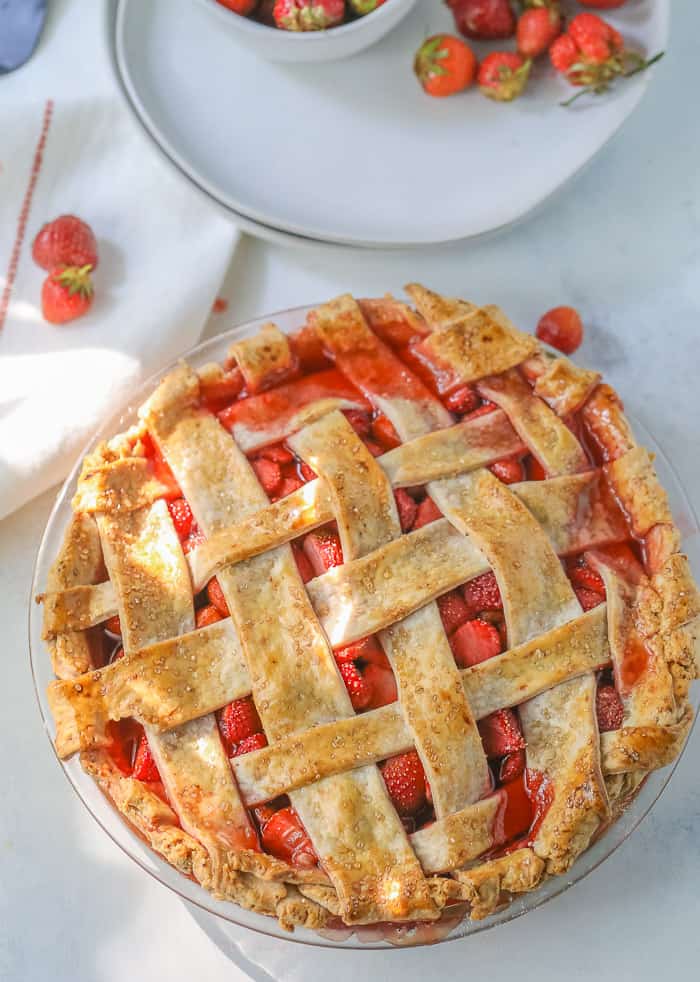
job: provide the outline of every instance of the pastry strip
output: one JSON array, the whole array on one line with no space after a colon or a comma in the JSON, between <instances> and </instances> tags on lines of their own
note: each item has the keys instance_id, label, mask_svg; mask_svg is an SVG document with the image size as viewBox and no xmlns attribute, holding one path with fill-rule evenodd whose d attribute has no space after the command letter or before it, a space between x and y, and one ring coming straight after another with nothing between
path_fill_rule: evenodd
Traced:
<instances>
[{"instance_id":1,"label":"pastry strip","mask_svg":"<svg viewBox=\"0 0 700 982\"><path fill-rule=\"evenodd\" d=\"M267 323L255 334L235 342L229 347L229 354L238 364L249 392L256 393L278 383L293 372L297 366L297 361L291 349L287 335L281 332L275 324Z\"/></svg>"}]
</instances>

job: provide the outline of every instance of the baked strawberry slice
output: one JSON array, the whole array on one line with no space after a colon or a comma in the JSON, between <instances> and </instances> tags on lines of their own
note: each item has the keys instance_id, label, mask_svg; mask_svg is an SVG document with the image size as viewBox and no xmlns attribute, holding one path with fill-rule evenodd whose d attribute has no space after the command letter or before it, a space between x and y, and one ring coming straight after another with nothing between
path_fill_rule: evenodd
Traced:
<instances>
[{"instance_id":1,"label":"baked strawberry slice","mask_svg":"<svg viewBox=\"0 0 700 982\"><path fill-rule=\"evenodd\" d=\"M507 783L519 777L523 774L526 766L526 757L525 750L520 750L509 754L502 759L499 771L499 782L502 784Z\"/></svg>"},{"instance_id":2,"label":"baked strawberry slice","mask_svg":"<svg viewBox=\"0 0 700 982\"><path fill-rule=\"evenodd\" d=\"M308 582L314 578L314 572L310 562L303 550L302 545L295 540L292 544L293 555L297 566L298 571L304 583Z\"/></svg>"},{"instance_id":3,"label":"baked strawberry slice","mask_svg":"<svg viewBox=\"0 0 700 982\"><path fill-rule=\"evenodd\" d=\"M295 472L290 472L285 470L282 475L282 480L273 496L273 500L278 500L287 496L297 490L305 484L304 480Z\"/></svg>"},{"instance_id":4,"label":"baked strawberry slice","mask_svg":"<svg viewBox=\"0 0 700 982\"><path fill-rule=\"evenodd\" d=\"M622 725L624 717L624 707L617 691L613 685L603 684L598 687L596 694L596 709L599 732L605 732L619 729Z\"/></svg>"},{"instance_id":5,"label":"baked strawberry slice","mask_svg":"<svg viewBox=\"0 0 700 982\"><path fill-rule=\"evenodd\" d=\"M523 481L525 478L525 473L523 465L520 459L516 457L509 457L496 462L489 466L489 470L503 483L508 485Z\"/></svg>"},{"instance_id":6,"label":"baked strawberry slice","mask_svg":"<svg viewBox=\"0 0 700 982\"><path fill-rule=\"evenodd\" d=\"M168 502L168 507L176 532L181 540L186 538L189 534L192 528L193 522L193 516L188 503L184 498L180 497L172 501Z\"/></svg>"},{"instance_id":7,"label":"baked strawberry slice","mask_svg":"<svg viewBox=\"0 0 700 982\"><path fill-rule=\"evenodd\" d=\"M317 475L309 465L304 461L300 461L299 465L299 469L300 475L305 482L308 482L316 479Z\"/></svg>"},{"instance_id":8,"label":"baked strawberry slice","mask_svg":"<svg viewBox=\"0 0 700 982\"><path fill-rule=\"evenodd\" d=\"M532 481L547 480L547 472L539 461L534 456L530 455L526 458L525 467L526 465L527 480Z\"/></svg>"},{"instance_id":9,"label":"baked strawberry slice","mask_svg":"<svg viewBox=\"0 0 700 982\"><path fill-rule=\"evenodd\" d=\"M381 667L388 668L388 659L375 635L372 635L335 650L334 655L337 662L357 661L361 660L366 663L377 664Z\"/></svg>"},{"instance_id":10,"label":"baked strawberry slice","mask_svg":"<svg viewBox=\"0 0 700 982\"><path fill-rule=\"evenodd\" d=\"M416 530L442 517L442 514L440 510L430 497L427 497L418 505L416 517L413 524L413 529Z\"/></svg>"},{"instance_id":11,"label":"baked strawberry slice","mask_svg":"<svg viewBox=\"0 0 700 982\"><path fill-rule=\"evenodd\" d=\"M501 709L479 721L478 726L485 752L488 758L502 757L524 750L525 743L517 717L512 709Z\"/></svg>"},{"instance_id":12,"label":"baked strawberry slice","mask_svg":"<svg viewBox=\"0 0 700 982\"><path fill-rule=\"evenodd\" d=\"M357 666L354 661L343 661L338 664L339 670L347 689L353 708L356 712L360 712L369 706L372 696L372 691L370 686L362 673Z\"/></svg>"},{"instance_id":13,"label":"baked strawberry slice","mask_svg":"<svg viewBox=\"0 0 700 982\"><path fill-rule=\"evenodd\" d=\"M329 569L343 564L343 558L342 549L339 537L335 531L321 529L305 535L303 548L315 576L321 575Z\"/></svg>"},{"instance_id":14,"label":"baked strawberry slice","mask_svg":"<svg viewBox=\"0 0 700 982\"><path fill-rule=\"evenodd\" d=\"M371 427L371 433L377 443L381 445L384 451L388 451L400 445L401 441L391 421L384 414L378 414L372 422Z\"/></svg>"},{"instance_id":15,"label":"baked strawberry slice","mask_svg":"<svg viewBox=\"0 0 700 982\"><path fill-rule=\"evenodd\" d=\"M197 610L195 617L195 622L196 628L204 628L225 618L214 605L210 604Z\"/></svg>"},{"instance_id":16,"label":"baked strawberry slice","mask_svg":"<svg viewBox=\"0 0 700 982\"><path fill-rule=\"evenodd\" d=\"M317 865L318 860L312 844L296 812L290 807L286 807L274 812L263 822L261 830L261 838L263 846L268 853L297 867L310 868ZM256 808L256 815L264 810Z\"/></svg>"},{"instance_id":17,"label":"baked strawberry slice","mask_svg":"<svg viewBox=\"0 0 700 982\"><path fill-rule=\"evenodd\" d=\"M480 406L480 398L474 389L468 385L464 385L454 391L444 398L444 403L447 409L459 415L463 415L471 413Z\"/></svg>"},{"instance_id":18,"label":"baked strawberry slice","mask_svg":"<svg viewBox=\"0 0 700 982\"><path fill-rule=\"evenodd\" d=\"M394 493L396 504L402 531L404 533L410 531L414 524L418 510L418 506L412 497L403 489L397 489Z\"/></svg>"},{"instance_id":19,"label":"baked strawberry slice","mask_svg":"<svg viewBox=\"0 0 700 982\"><path fill-rule=\"evenodd\" d=\"M106 620L104 624L105 630L116 637L121 637L122 632L121 629L120 619L118 615L114 615Z\"/></svg>"},{"instance_id":20,"label":"baked strawberry slice","mask_svg":"<svg viewBox=\"0 0 700 982\"><path fill-rule=\"evenodd\" d=\"M380 767L388 793L396 809L401 816L409 817L417 814L426 805L426 785L424 769L416 751L414 750L389 759Z\"/></svg>"},{"instance_id":21,"label":"baked strawberry slice","mask_svg":"<svg viewBox=\"0 0 700 982\"><path fill-rule=\"evenodd\" d=\"M346 418L357 434L362 437L369 435L371 430L371 422L368 414L359 410L349 409L343 411Z\"/></svg>"},{"instance_id":22,"label":"baked strawberry slice","mask_svg":"<svg viewBox=\"0 0 700 982\"><path fill-rule=\"evenodd\" d=\"M241 741L233 750L230 756L237 757L253 751L261 749L267 746L268 742L264 733L255 733Z\"/></svg>"},{"instance_id":23,"label":"baked strawberry slice","mask_svg":"<svg viewBox=\"0 0 700 982\"><path fill-rule=\"evenodd\" d=\"M258 457L250 461L251 465L266 494L273 497L279 489L282 479L282 473L278 463L265 457Z\"/></svg>"},{"instance_id":24,"label":"baked strawberry slice","mask_svg":"<svg viewBox=\"0 0 700 982\"><path fill-rule=\"evenodd\" d=\"M605 589L604 582L601 576L587 564L583 558L567 560L566 569L569 578L574 587L579 587L605 596Z\"/></svg>"},{"instance_id":25,"label":"baked strawberry slice","mask_svg":"<svg viewBox=\"0 0 700 982\"><path fill-rule=\"evenodd\" d=\"M466 621L451 636L449 640L457 665L463 669L479 663L497 655L502 651L500 633L495 626L484 620L477 618Z\"/></svg>"},{"instance_id":26,"label":"baked strawberry slice","mask_svg":"<svg viewBox=\"0 0 700 982\"><path fill-rule=\"evenodd\" d=\"M273 444L258 451L257 457L269 460L281 466L285 464L293 464L295 459L294 454L282 444Z\"/></svg>"},{"instance_id":27,"label":"baked strawberry slice","mask_svg":"<svg viewBox=\"0 0 700 982\"><path fill-rule=\"evenodd\" d=\"M219 713L219 728L228 756L232 756L236 746L249 737L262 733L262 725L255 706L250 697L236 700L229 704Z\"/></svg>"},{"instance_id":28,"label":"baked strawberry slice","mask_svg":"<svg viewBox=\"0 0 700 982\"><path fill-rule=\"evenodd\" d=\"M397 687L394 675L390 668L385 668L373 663L368 663L363 671L364 680L370 690L370 697L367 709L376 709L391 704L397 700Z\"/></svg>"},{"instance_id":29,"label":"baked strawberry slice","mask_svg":"<svg viewBox=\"0 0 700 982\"><path fill-rule=\"evenodd\" d=\"M216 577L213 577L207 585L207 595L210 602L220 612L223 617L229 617L229 609L221 587Z\"/></svg>"},{"instance_id":30,"label":"baked strawberry slice","mask_svg":"<svg viewBox=\"0 0 700 982\"><path fill-rule=\"evenodd\" d=\"M605 596L587 589L579 587L574 587L574 591L584 612L588 611L605 602Z\"/></svg>"},{"instance_id":31,"label":"baked strawberry slice","mask_svg":"<svg viewBox=\"0 0 700 982\"><path fill-rule=\"evenodd\" d=\"M159 781L160 777L158 769L149 747L146 737L144 732L141 736L134 760L133 771L133 777L139 780L149 782Z\"/></svg>"},{"instance_id":32,"label":"baked strawberry slice","mask_svg":"<svg viewBox=\"0 0 700 982\"><path fill-rule=\"evenodd\" d=\"M448 635L450 634L467 621L470 617L469 610L461 594L457 590L453 590L437 599L437 603L444 627Z\"/></svg>"},{"instance_id":33,"label":"baked strawberry slice","mask_svg":"<svg viewBox=\"0 0 700 982\"><path fill-rule=\"evenodd\" d=\"M499 588L495 576L491 570L469 581L462 586L462 593L471 616L483 611L502 611L503 605Z\"/></svg>"}]
</instances>

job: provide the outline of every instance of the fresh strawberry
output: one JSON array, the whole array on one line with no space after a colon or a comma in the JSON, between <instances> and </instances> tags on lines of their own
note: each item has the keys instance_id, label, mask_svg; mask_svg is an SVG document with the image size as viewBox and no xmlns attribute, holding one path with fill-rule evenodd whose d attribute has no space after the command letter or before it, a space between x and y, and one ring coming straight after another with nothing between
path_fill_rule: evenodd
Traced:
<instances>
[{"instance_id":1,"label":"fresh strawberry","mask_svg":"<svg viewBox=\"0 0 700 982\"><path fill-rule=\"evenodd\" d=\"M158 769L149 747L145 734L142 734L140 740L134 760L133 769L133 777L139 780L149 782L159 781L160 777Z\"/></svg>"},{"instance_id":2,"label":"fresh strawberry","mask_svg":"<svg viewBox=\"0 0 700 982\"><path fill-rule=\"evenodd\" d=\"M233 750L231 757L237 757L253 751L261 749L267 746L268 742L266 736L262 733L256 733L242 740Z\"/></svg>"},{"instance_id":3,"label":"fresh strawberry","mask_svg":"<svg viewBox=\"0 0 700 982\"><path fill-rule=\"evenodd\" d=\"M583 339L583 326L580 316L576 310L569 306L560 306L547 311L540 319L536 328L536 336L542 341L561 351L565 354L572 354L580 345Z\"/></svg>"},{"instance_id":4,"label":"fresh strawberry","mask_svg":"<svg viewBox=\"0 0 700 982\"><path fill-rule=\"evenodd\" d=\"M32 255L35 262L41 267L47 270L52 270L60 266L83 268L88 265L93 270L98 266L98 255L96 239L92 230L88 224L73 215L63 215L43 226L35 238L32 247Z\"/></svg>"},{"instance_id":5,"label":"fresh strawberry","mask_svg":"<svg viewBox=\"0 0 700 982\"><path fill-rule=\"evenodd\" d=\"M219 4L240 15L245 16L249 15L256 7L258 0L216 0Z\"/></svg>"},{"instance_id":6,"label":"fresh strawberry","mask_svg":"<svg viewBox=\"0 0 700 982\"><path fill-rule=\"evenodd\" d=\"M568 26L567 33L574 41L581 55L587 62L595 64L603 64L620 53L623 49L623 38L615 28L596 14L582 13L575 16Z\"/></svg>"},{"instance_id":7,"label":"fresh strawberry","mask_svg":"<svg viewBox=\"0 0 700 982\"><path fill-rule=\"evenodd\" d=\"M434 97L446 97L464 90L473 83L477 68L477 60L472 50L463 40L450 35L443 34L432 36L422 43L414 59L414 71L425 92Z\"/></svg>"},{"instance_id":8,"label":"fresh strawberry","mask_svg":"<svg viewBox=\"0 0 700 982\"><path fill-rule=\"evenodd\" d=\"M561 30L561 15L558 9L553 7L538 7L525 10L518 19L516 33L517 47L520 54L527 58L534 59L546 52L550 45L559 34Z\"/></svg>"},{"instance_id":9,"label":"fresh strawberry","mask_svg":"<svg viewBox=\"0 0 700 982\"><path fill-rule=\"evenodd\" d=\"M470 385L465 385L455 390L444 398L444 403L447 409L459 415L463 415L471 413L478 408L480 402L480 398L474 389Z\"/></svg>"},{"instance_id":10,"label":"fresh strawberry","mask_svg":"<svg viewBox=\"0 0 700 982\"><path fill-rule=\"evenodd\" d=\"M82 316L91 308L93 301L93 287L90 275L91 265L85 265L81 267L72 266L66 267L61 266L54 268L44 281L41 294L42 312L44 317L48 322L56 324L66 323Z\"/></svg>"},{"instance_id":11,"label":"fresh strawberry","mask_svg":"<svg viewBox=\"0 0 700 982\"><path fill-rule=\"evenodd\" d=\"M374 709L393 703L397 698L397 687L394 675L390 668L384 668L370 662L363 670L364 679L370 690L370 698L367 708Z\"/></svg>"},{"instance_id":12,"label":"fresh strawberry","mask_svg":"<svg viewBox=\"0 0 700 982\"><path fill-rule=\"evenodd\" d=\"M447 0L448 5L452 10L457 28L461 33L470 38L487 40L510 37L515 33L516 22L509 0Z\"/></svg>"},{"instance_id":13,"label":"fresh strawberry","mask_svg":"<svg viewBox=\"0 0 700 982\"><path fill-rule=\"evenodd\" d=\"M436 599L445 631L450 634L469 619L469 610L461 594L457 590L453 590Z\"/></svg>"},{"instance_id":14,"label":"fresh strawberry","mask_svg":"<svg viewBox=\"0 0 700 982\"><path fill-rule=\"evenodd\" d=\"M604 732L618 729L622 726L624 715L624 707L615 687L611 685L599 685L596 694L596 709L599 731Z\"/></svg>"},{"instance_id":15,"label":"fresh strawberry","mask_svg":"<svg viewBox=\"0 0 700 982\"><path fill-rule=\"evenodd\" d=\"M426 805L426 793L424 769L417 752L413 750L389 759L381 767L382 775L389 795L397 811L403 816L411 816L417 814Z\"/></svg>"},{"instance_id":16,"label":"fresh strawberry","mask_svg":"<svg viewBox=\"0 0 700 982\"><path fill-rule=\"evenodd\" d=\"M273 462L281 466L288 464L293 464L295 460L294 454L282 444L275 444L259 450L256 456Z\"/></svg>"},{"instance_id":17,"label":"fresh strawberry","mask_svg":"<svg viewBox=\"0 0 700 982\"><path fill-rule=\"evenodd\" d=\"M292 545L293 554L297 567L299 573L303 582L306 583L313 579L315 574L313 568L302 547L298 542L294 541Z\"/></svg>"},{"instance_id":18,"label":"fresh strawberry","mask_svg":"<svg viewBox=\"0 0 700 982\"><path fill-rule=\"evenodd\" d=\"M210 602L221 613L222 617L229 617L229 609L222 589L216 577L212 577L207 584L207 595Z\"/></svg>"},{"instance_id":19,"label":"fresh strawberry","mask_svg":"<svg viewBox=\"0 0 700 982\"><path fill-rule=\"evenodd\" d=\"M371 426L371 432L373 437L383 448L386 451L393 449L399 445L401 441L392 423L385 415L380 413L373 420Z\"/></svg>"},{"instance_id":20,"label":"fresh strawberry","mask_svg":"<svg viewBox=\"0 0 700 982\"><path fill-rule=\"evenodd\" d=\"M485 752L488 758L502 757L525 749L525 743L517 717L512 709L500 709L479 721L478 726Z\"/></svg>"},{"instance_id":21,"label":"fresh strawberry","mask_svg":"<svg viewBox=\"0 0 700 982\"><path fill-rule=\"evenodd\" d=\"M526 757L525 750L520 750L509 754L502 759L499 771L499 782L503 784L516 779L524 772L526 764Z\"/></svg>"},{"instance_id":22,"label":"fresh strawberry","mask_svg":"<svg viewBox=\"0 0 700 982\"><path fill-rule=\"evenodd\" d=\"M117 637L121 637L122 632L121 629L120 619L118 615L114 615L106 620L104 626L108 632Z\"/></svg>"},{"instance_id":23,"label":"fresh strawberry","mask_svg":"<svg viewBox=\"0 0 700 982\"><path fill-rule=\"evenodd\" d=\"M503 605L499 588L494 573L489 571L469 581L462 586L462 592L471 616L484 611L499 611L503 609Z\"/></svg>"},{"instance_id":24,"label":"fresh strawberry","mask_svg":"<svg viewBox=\"0 0 700 982\"><path fill-rule=\"evenodd\" d=\"M416 517L413 524L413 529L416 530L442 517L442 513L429 496L427 497L418 505Z\"/></svg>"},{"instance_id":25,"label":"fresh strawberry","mask_svg":"<svg viewBox=\"0 0 700 982\"><path fill-rule=\"evenodd\" d=\"M251 460L251 465L264 489L268 495L273 495L279 490L282 480L282 474L279 465L273 461L263 457L259 457Z\"/></svg>"},{"instance_id":26,"label":"fresh strawberry","mask_svg":"<svg viewBox=\"0 0 700 982\"><path fill-rule=\"evenodd\" d=\"M371 700L372 694L370 686L365 679L364 676L353 661L343 661L338 664L339 670L348 691L353 708L358 712L367 708Z\"/></svg>"},{"instance_id":27,"label":"fresh strawberry","mask_svg":"<svg viewBox=\"0 0 700 982\"><path fill-rule=\"evenodd\" d=\"M203 628L224 619L222 615L217 609L217 608L210 604L197 610L195 617L196 628Z\"/></svg>"},{"instance_id":28,"label":"fresh strawberry","mask_svg":"<svg viewBox=\"0 0 700 982\"><path fill-rule=\"evenodd\" d=\"M600 594L604 597L606 592L604 582L601 576L587 564L583 558L580 557L576 559L568 559L566 565L567 573L572 584L576 587L580 587Z\"/></svg>"},{"instance_id":29,"label":"fresh strawberry","mask_svg":"<svg viewBox=\"0 0 700 982\"><path fill-rule=\"evenodd\" d=\"M412 497L403 489L397 489L394 494L402 532L406 532L410 531L414 524L418 510L418 506Z\"/></svg>"},{"instance_id":30,"label":"fresh strawberry","mask_svg":"<svg viewBox=\"0 0 700 982\"><path fill-rule=\"evenodd\" d=\"M268 815L265 809L255 809L256 817L260 813L265 813L265 820L262 824L261 831L262 844L266 851L278 858L297 867L310 868L317 865L318 860L312 844L296 812L290 807L285 807Z\"/></svg>"},{"instance_id":31,"label":"fresh strawberry","mask_svg":"<svg viewBox=\"0 0 700 982\"><path fill-rule=\"evenodd\" d=\"M520 459L516 457L509 457L490 465L489 470L503 483L508 485L523 481L525 477L524 467Z\"/></svg>"},{"instance_id":32,"label":"fresh strawberry","mask_svg":"<svg viewBox=\"0 0 700 982\"><path fill-rule=\"evenodd\" d=\"M497 655L501 652L501 638L496 627L484 620L476 618L463 623L452 635L449 640L457 665L463 669L479 663Z\"/></svg>"},{"instance_id":33,"label":"fresh strawberry","mask_svg":"<svg viewBox=\"0 0 700 982\"><path fill-rule=\"evenodd\" d=\"M332 568L343 564L342 548L339 537L334 531L320 529L306 535L303 544L304 551L311 565L315 576L319 575Z\"/></svg>"},{"instance_id":34,"label":"fresh strawberry","mask_svg":"<svg viewBox=\"0 0 700 982\"><path fill-rule=\"evenodd\" d=\"M521 95L527 83L532 63L530 59L524 59L519 53L505 51L503 52L494 52L486 56L481 63L478 74L478 82L481 92L485 95L497 101L511 101Z\"/></svg>"},{"instance_id":35,"label":"fresh strawberry","mask_svg":"<svg viewBox=\"0 0 700 982\"><path fill-rule=\"evenodd\" d=\"M192 528L193 520L193 516L189 505L185 499L181 497L167 503L168 507L176 532L181 539L185 538L189 535Z\"/></svg>"},{"instance_id":36,"label":"fresh strawberry","mask_svg":"<svg viewBox=\"0 0 700 982\"><path fill-rule=\"evenodd\" d=\"M344 411L344 415L357 434L362 437L368 436L371 430L371 421L369 417L364 411L350 409Z\"/></svg>"},{"instance_id":37,"label":"fresh strawberry","mask_svg":"<svg viewBox=\"0 0 700 982\"><path fill-rule=\"evenodd\" d=\"M574 591L585 613L586 612L605 602L605 596L585 588L575 587Z\"/></svg>"},{"instance_id":38,"label":"fresh strawberry","mask_svg":"<svg viewBox=\"0 0 700 982\"><path fill-rule=\"evenodd\" d=\"M278 28L291 31L310 31L327 29L341 23L345 13L345 5L344 0L276 0L273 10L274 21Z\"/></svg>"},{"instance_id":39,"label":"fresh strawberry","mask_svg":"<svg viewBox=\"0 0 700 982\"><path fill-rule=\"evenodd\" d=\"M526 466L527 480L532 481L547 480L547 473L544 468L536 458L530 455L526 460Z\"/></svg>"},{"instance_id":40,"label":"fresh strawberry","mask_svg":"<svg viewBox=\"0 0 700 982\"><path fill-rule=\"evenodd\" d=\"M247 697L233 701L222 710L219 717L219 728L228 756L232 755L235 746L253 735L262 733L262 725L255 706L251 698Z\"/></svg>"}]
</instances>

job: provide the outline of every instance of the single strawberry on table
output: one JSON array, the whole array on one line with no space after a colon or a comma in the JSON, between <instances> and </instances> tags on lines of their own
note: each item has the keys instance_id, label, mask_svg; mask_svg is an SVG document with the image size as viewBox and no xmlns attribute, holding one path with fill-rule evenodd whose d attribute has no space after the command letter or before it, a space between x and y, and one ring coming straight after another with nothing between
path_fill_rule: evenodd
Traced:
<instances>
[{"instance_id":1,"label":"single strawberry on table","mask_svg":"<svg viewBox=\"0 0 700 982\"><path fill-rule=\"evenodd\" d=\"M484 95L497 101L509 102L521 95L527 83L532 62L516 52L503 51L490 53L480 64L477 80L481 91Z\"/></svg>"},{"instance_id":2,"label":"single strawberry on table","mask_svg":"<svg viewBox=\"0 0 700 982\"><path fill-rule=\"evenodd\" d=\"M461 33L470 38L486 40L506 38L514 35L516 24L515 17L509 0L447 0L448 5L452 10L457 28Z\"/></svg>"},{"instance_id":3,"label":"single strawberry on table","mask_svg":"<svg viewBox=\"0 0 700 982\"><path fill-rule=\"evenodd\" d=\"M583 339L583 327L580 315L576 309L569 306L560 306L547 311L540 319L536 328L536 336L542 341L568 355L576 351Z\"/></svg>"},{"instance_id":4,"label":"single strawberry on table","mask_svg":"<svg viewBox=\"0 0 700 982\"><path fill-rule=\"evenodd\" d=\"M445 97L464 90L473 83L477 67L477 60L470 47L462 40L450 35L441 34L431 37L424 42L417 52L414 62L414 71L425 92L433 97Z\"/></svg>"},{"instance_id":5,"label":"single strawberry on table","mask_svg":"<svg viewBox=\"0 0 700 982\"><path fill-rule=\"evenodd\" d=\"M91 307L93 302L93 287L90 273L92 266L88 264L82 267L70 266L60 266L53 269L44 281L41 294L42 314L49 323L62 324L83 316Z\"/></svg>"},{"instance_id":6,"label":"single strawberry on table","mask_svg":"<svg viewBox=\"0 0 700 982\"><path fill-rule=\"evenodd\" d=\"M345 13L345 0L276 0L273 10L273 14L276 26L281 29L293 31L310 31L327 29L341 23Z\"/></svg>"},{"instance_id":7,"label":"single strawberry on table","mask_svg":"<svg viewBox=\"0 0 700 982\"><path fill-rule=\"evenodd\" d=\"M98 265L98 254L96 238L89 225L75 215L62 215L43 226L35 237L32 248L33 259L39 266L47 270L52 270L59 266L78 267L90 266L93 271Z\"/></svg>"}]
</instances>

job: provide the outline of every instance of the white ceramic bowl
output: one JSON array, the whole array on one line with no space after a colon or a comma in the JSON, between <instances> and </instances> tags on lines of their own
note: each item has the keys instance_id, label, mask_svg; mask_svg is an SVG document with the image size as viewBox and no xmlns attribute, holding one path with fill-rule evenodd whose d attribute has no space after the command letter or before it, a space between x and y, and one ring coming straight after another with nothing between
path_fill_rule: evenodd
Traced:
<instances>
[{"instance_id":1,"label":"white ceramic bowl","mask_svg":"<svg viewBox=\"0 0 700 982\"><path fill-rule=\"evenodd\" d=\"M319 62L345 58L369 47L382 38L406 16L415 4L417 0L388 0L373 12L343 25L326 30L306 32L292 32L270 27L235 13L214 0L198 0L201 6L206 7L219 21L223 30L228 31L232 39L242 44L247 48L270 60L286 62Z\"/></svg>"}]
</instances>

